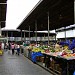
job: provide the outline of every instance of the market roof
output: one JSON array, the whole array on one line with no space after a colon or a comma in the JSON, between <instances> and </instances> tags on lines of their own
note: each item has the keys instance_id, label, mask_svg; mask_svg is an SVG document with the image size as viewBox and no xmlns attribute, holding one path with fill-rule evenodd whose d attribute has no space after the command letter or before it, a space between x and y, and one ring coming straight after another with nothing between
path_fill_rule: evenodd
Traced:
<instances>
[{"instance_id":1,"label":"market roof","mask_svg":"<svg viewBox=\"0 0 75 75\"><path fill-rule=\"evenodd\" d=\"M2 34L3 36L7 36L7 32L8 33L8 37L21 37L21 31L15 30L2 30ZM48 36L48 33L37 33L37 37L41 37ZM34 32L30 32L30 37L35 37L35 33ZM25 32L25 37L29 37L29 32ZM55 33L51 33L49 34L50 36L57 35ZM24 37L24 32L22 32L22 37Z\"/></svg>"},{"instance_id":2,"label":"market roof","mask_svg":"<svg viewBox=\"0 0 75 75\"><path fill-rule=\"evenodd\" d=\"M0 3L6 3L7 0L0 0Z\"/></svg>"},{"instance_id":3,"label":"market roof","mask_svg":"<svg viewBox=\"0 0 75 75\"><path fill-rule=\"evenodd\" d=\"M43 32L41 33L42 32L37 32L37 37L43 37L48 36L48 33ZM36 33L34 32L30 32L30 37L36 37ZM56 33L49 33L50 36L56 36ZM27 31L26 36L27 37L29 37L29 33Z\"/></svg>"},{"instance_id":4,"label":"market roof","mask_svg":"<svg viewBox=\"0 0 75 75\"><path fill-rule=\"evenodd\" d=\"M7 37L7 33L8 35L8 37L20 37L16 34L19 34L17 33L21 31L18 30L10 29L11 30L5 29L2 30L2 35L6 37ZM20 34L20 36L21 36L21 35Z\"/></svg>"},{"instance_id":5,"label":"market roof","mask_svg":"<svg viewBox=\"0 0 75 75\"><path fill-rule=\"evenodd\" d=\"M75 29L75 23L74 25L66 26L68 27L63 27L59 29L56 29L56 32L61 32L67 30L65 31L70 30L71 30Z\"/></svg>"},{"instance_id":6,"label":"market roof","mask_svg":"<svg viewBox=\"0 0 75 75\"><path fill-rule=\"evenodd\" d=\"M29 26L30 24L30 29L31 31L35 31L35 22L37 19L37 28L38 32L40 30L48 30L48 23L47 12L49 12L50 21L49 19L50 23L50 26L49 24L50 27L49 26L50 29L51 30L56 29L62 27L68 26L74 24L74 0L41 0L31 11L24 19L17 29L25 30L29 30Z\"/></svg>"},{"instance_id":7,"label":"market roof","mask_svg":"<svg viewBox=\"0 0 75 75\"><path fill-rule=\"evenodd\" d=\"M1 23L1 28L5 27L5 23L7 22L3 21Z\"/></svg>"},{"instance_id":8,"label":"market roof","mask_svg":"<svg viewBox=\"0 0 75 75\"><path fill-rule=\"evenodd\" d=\"M7 2L6 4L7 0L0 0L0 18L1 28L5 27L6 19L6 14Z\"/></svg>"}]
</instances>

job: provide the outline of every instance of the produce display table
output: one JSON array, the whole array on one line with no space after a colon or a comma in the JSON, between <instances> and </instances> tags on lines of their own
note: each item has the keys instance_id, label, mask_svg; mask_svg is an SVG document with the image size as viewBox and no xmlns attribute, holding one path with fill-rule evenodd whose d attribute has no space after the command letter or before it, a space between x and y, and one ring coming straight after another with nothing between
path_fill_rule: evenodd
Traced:
<instances>
[{"instance_id":1,"label":"produce display table","mask_svg":"<svg viewBox=\"0 0 75 75\"><path fill-rule=\"evenodd\" d=\"M73 75L75 68L75 56L67 58L65 58L61 56L57 56L57 58L61 59L66 62L67 71L66 75ZM63 64L62 66L64 66Z\"/></svg>"},{"instance_id":2,"label":"produce display table","mask_svg":"<svg viewBox=\"0 0 75 75\"><path fill-rule=\"evenodd\" d=\"M59 75L73 75L75 68L75 54L70 52L72 51L70 50L65 50L67 51L60 50L60 51L52 49L50 50L43 49L35 47L32 47L30 46L25 49L24 53L32 62L37 63L42 67L44 67L51 70L51 72L52 70L54 74L55 73Z\"/></svg>"},{"instance_id":3,"label":"produce display table","mask_svg":"<svg viewBox=\"0 0 75 75\"><path fill-rule=\"evenodd\" d=\"M60 72L62 73L59 75L73 75L75 68L75 57L71 57L65 58L62 56L55 55L48 53L43 53L44 57L44 59L45 67L50 68L50 63L53 68L54 66L55 68L56 64L58 64L60 66L61 70ZM53 65L53 63L51 64L52 60L56 61L54 62L55 65ZM54 71L60 73L56 70L54 70L54 68L53 69Z\"/></svg>"},{"instance_id":4,"label":"produce display table","mask_svg":"<svg viewBox=\"0 0 75 75\"><path fill-rule=\"evenodd\" d=\"M40 52L32 52L31 55L31 59L35 64L37 61L37 57L42 57L44 55Z\"/></svg>"}]
</instances>

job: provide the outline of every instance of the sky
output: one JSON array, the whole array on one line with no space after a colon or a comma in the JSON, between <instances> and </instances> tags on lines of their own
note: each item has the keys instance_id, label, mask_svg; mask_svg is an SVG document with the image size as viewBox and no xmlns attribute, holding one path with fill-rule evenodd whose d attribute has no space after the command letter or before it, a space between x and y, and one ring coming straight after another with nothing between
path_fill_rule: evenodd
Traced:
<instances>
[{"instance_id":1,"label":"sky","mask_svg":"<svg viewBox=\"0 0 75 75\"><path fill-rule=\"evenodd\" d=\"M27 15L32 9L39 1L40 0L8 0L7 3L7 7L6 20L6 27L3 29L16 29Z\"/></svg>"}]
</instances>

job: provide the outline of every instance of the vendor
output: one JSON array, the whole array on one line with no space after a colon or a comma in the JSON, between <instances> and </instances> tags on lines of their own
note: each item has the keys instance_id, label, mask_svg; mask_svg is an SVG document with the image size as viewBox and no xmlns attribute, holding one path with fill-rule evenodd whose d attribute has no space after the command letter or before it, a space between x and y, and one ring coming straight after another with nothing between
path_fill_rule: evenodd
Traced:
<instances>
[{"instance_id":1,"label":"vendor","mask_svg":"<svg viewBox=\"0 0 75 75\"><path fill-rule=\"evenodd\" d=\"M61 46L59 42L58 41L55 45L55 52L57 52L62 51L63 47Z\"/></svg>"},{"instance_id":2,"label":"vendor","mask_svg":"<svg viewBox=\"0 0 75 75\"><path fill-rule=\"evenodd\" d=\"M55 49L61 48L60 47L59 43L58 41L55 45Z\"/></svg>"}]
</instances>

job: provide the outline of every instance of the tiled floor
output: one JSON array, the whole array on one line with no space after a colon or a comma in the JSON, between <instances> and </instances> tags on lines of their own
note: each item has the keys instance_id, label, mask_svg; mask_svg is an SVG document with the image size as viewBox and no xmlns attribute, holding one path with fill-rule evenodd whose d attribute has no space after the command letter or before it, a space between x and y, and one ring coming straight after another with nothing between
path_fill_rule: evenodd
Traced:
<instances>
[{"instance_id":1,"label":"tiled floor","mask_svg":"<svg viewBox=\"0 0 75 75\"><path fill-rule=\"evenodd\" d=\"M32 62L28 59L26 58L22 55L19 56L15 54L15 55L10 54L12 53L8 54L8 52L5 52L3 56L0 56L0 75L53 75L51 74L42 68Z\"/></svg>"}]
</instances>

